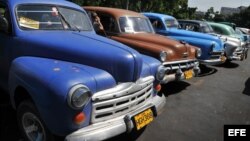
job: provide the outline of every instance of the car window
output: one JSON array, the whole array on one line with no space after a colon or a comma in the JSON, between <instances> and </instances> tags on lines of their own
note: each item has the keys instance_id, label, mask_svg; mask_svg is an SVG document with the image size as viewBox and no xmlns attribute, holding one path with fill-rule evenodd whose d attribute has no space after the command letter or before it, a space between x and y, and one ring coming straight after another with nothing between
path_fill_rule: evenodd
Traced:
<instances>
[{"instance_id":1,"label":"car window","mask_svg":"<svg viewBox=\"0 0 250 141\"><path fill-rule=\"evenodd\" d=\"M203 33L213 33L214 32L211 26L206 23L202 23L201 30Z\"/></svg>"},{"instance_id":2,"label":"car window","mask_svg":"<svg viewBox=\"0 0 250 141\"><path fill-rule=\"evenodd\" d=\"M159 29L157 30L162 29L163 29L163 25L161 21L158 19L153 18L149 18L150 21L154 29Z\"/></svg>"},{"instance_id":3,"label":"car window","mask_svg":"<svg viewBox=\"0 0 250 141\"><path fill-rule=\"evenodd\" d=\"M111 32L116 33L118 32L118 28L116 23L116 19L115 21L114 17L110 16L111 15L98 14L100 18L100 19L105 31L107 32Z\"/></svg>"},{"instance_id":4,"label":"car window","mask_svg":"<svg viewBox=\"0 0 250 141\"><path fill-rule=\"evenodd\" d=\"M179 24L177 20L175 19L166 19L165 22L166 27L169 28L178 28Z\"/></svg>"},{"instance_id":5,"label":"car window","mask_svg":"<svg viewBox=\"0 0 250 141\"><path fill-rule=\"evenodd\" d=\"M220 34L224 34L222 30L219 28L215 26L214 25L213 29L215 33Z\"/></svg>"},{"instance_id":6,"label":"car window","mask_svg":"<svg viewBox=\"0 0 250 141\"><path fill-rule=\"evenodd\" d=\"M179 28L184 29L185 29L184 26L185 28L185 23L179 23Z\"/></svg>"},{"instance_id":7,"label":"car window","mask_svg":"<svg viewBox=\"0 0 250 141\"><path fill-rule=\"evenodd\" d=\"M230 34L236 34L236 32L231 26L229 29Z\"/></svg>"},{"instance_id":8,"label":"car window","mask_svg":"<svg viewBox=\"0 0 250 141\"><path fill-rule=\"evenodd\" d=\"M187 23L187 25L186 23L184 28L183 26L183 29L191 31L199 32L199 26L191 23Z\"/></svg>"},{"instance_id":9,"label":"car window","mask_svg":"<svg viewBox=\"0 0 250 141\"><path fill-rule=\"evenodd\" d=\"M12 26L10 26L11 24L10 14L7 6L1 3L0 4L0 12L1 16L5 18L8 22L9 26L8 27L7 33L10 34L12 31Z\"/></svg>"},{"instance_id":10,"label":"car window","mask_svg":"<svg viewBox=\"0 0 250 141\"><path fill-rule=\"evenodd\" d=\"M141 32L154 33L153 27L152 26L150 22L147 18L137 17L120 17L119 20L119 24L121 31L126 33Z\"/></svg>"},{"instance_id":11,"label":"car window","mask_svg":"<svg viewBox=\"0 0 250 141\"><path fill-rule=\"evenodd\" d=\"M63 7L48 5L21 5L17 7L16 12L17 20L19 25L21 29L28 30L75 30L88 31L92 30L92 28L91 23L90 23L86 14L80 11Z\"/></svg>"},{"instance_id":12,"label":"car window","mask_svg":"<svg viewBox=\"0 0 250 141\"><path fill-rule=\"evenodd\" d=\"M235 31L236 34L242 35L243 34L240 30L236 28Z\"/></svg>"}]
</instances>

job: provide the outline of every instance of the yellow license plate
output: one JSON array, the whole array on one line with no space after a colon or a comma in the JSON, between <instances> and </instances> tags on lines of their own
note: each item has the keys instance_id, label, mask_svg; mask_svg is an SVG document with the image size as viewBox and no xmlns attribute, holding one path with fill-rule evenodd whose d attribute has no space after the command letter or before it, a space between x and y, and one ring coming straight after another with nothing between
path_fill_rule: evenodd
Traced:
<instances>
[{"instance_id":1,"label":"yellow license plate","mask_svg":"<svg viewBox=\"0 0 250 141\"><path fill-rule=\"evenodd\" d=\"M226 61L226 57L224 56L222 56L221 59L222 62L225 62Z\"/></svg>"},{"instance_id":2,"label":"yellow license plate","mask_svg":"<svg viewBox=\"0 0 250 141\"><path fill-rule=\"evenodd\" d=\"M135 116L134 117L135 122L137 130L139 130L150 123L151 122L152 122L154 117L153 114L152 110L150 109L148 109L143 112Z\"/></svg>"},{"instance_id":3,"label":"yellow license plate","mask_svg":"<svg viewBox=\"0 0 250 141\"><path fill-rule=\"evenodd\" d=\"M186 71L184 73L185 79L191 79L193 76L193 71L191 70Z\"/></svg>"}]
</instances>

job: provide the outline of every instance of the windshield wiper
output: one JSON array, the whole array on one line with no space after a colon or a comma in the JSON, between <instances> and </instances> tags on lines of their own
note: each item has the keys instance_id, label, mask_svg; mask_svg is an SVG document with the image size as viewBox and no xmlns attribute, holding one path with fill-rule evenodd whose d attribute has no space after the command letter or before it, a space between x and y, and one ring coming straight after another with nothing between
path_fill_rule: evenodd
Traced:
<instances>
[{"instance_id":1,"label":"windshield wiper","mask_svg":"<svg viewBox=\"0 0 250 141\"><path fill-rule=\"evenodd\" d=\"M61 13L61 12L58 11L58 13L65 24L70 28L71 28L71 25L69 23Z\"/></svg>"},{"instance_id":2,"label":"windshield wiper","mask_svg":"<svg viewBox=\"0 0 250 141\"><path fill-rule=\"evenodd\" d=\"M70 29L73 29L75 31L76 29L79 33L81 31L77 26L73 24L73 28Z\"/></svg>"},{"instance_id":3,"label":"windshield wiper","mask_svg":"<svg viewBox=\"0 0 250 141\"><path fill-rule=\"evenodd\" d=\"M69 28L70 29L74 31L78 30L76 31L80 32L81 30L75 25L74 24L72 29L72 26L65 18L58 9L58 14L59 14L63 21Z\"/></svg>"}]
</instances>

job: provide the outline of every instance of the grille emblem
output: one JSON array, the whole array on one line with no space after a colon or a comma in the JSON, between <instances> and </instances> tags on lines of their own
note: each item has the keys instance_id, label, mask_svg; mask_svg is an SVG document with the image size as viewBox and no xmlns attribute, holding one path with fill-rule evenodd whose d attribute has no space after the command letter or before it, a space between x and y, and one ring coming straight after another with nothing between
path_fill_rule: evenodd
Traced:
<instances>
[{"instance_id":1,"label":"grille emblem","mask_svg":"<svg viewBox=\"0 0 250 141\"><path fill-rule=\"evenodd\" d=\"M182 54L182 56L183 58L187 58L188 56L188 52L186 52Z\"/></svg>"}]
</instances>

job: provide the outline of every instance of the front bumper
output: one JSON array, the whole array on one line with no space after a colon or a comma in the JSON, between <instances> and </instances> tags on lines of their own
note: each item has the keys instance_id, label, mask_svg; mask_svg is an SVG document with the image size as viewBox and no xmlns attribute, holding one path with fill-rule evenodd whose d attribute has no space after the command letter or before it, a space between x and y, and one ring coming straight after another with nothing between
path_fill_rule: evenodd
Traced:
<instances>
[{"instance_id":1,"label":"front bumper","mask_svg":"<svg viewBox=\"0 0 250 141\"><path fill-rule=\"evenodd\" d=\"M210 58L206 60L199 60L200 63L206 65L216 65L223 64L226 60L228 58L225 57L223 52L214 52L212 53Z\"/></svg>"},{"instance_id":2,"label":"front bumper","mask_svg":"<svg viewBox=\"0 0 250 141\"><path fill-rule=\"evenodd\" d=\"M240 61L238 60L243 61L245 59L247 59L248 49L248 47L243 47L245 48L236 49L234 53L233 51L233 55L228 57L229 60L235 60Z\"/></svg>"},{"instance_id":3,"label":"front bumper","mask_svg":"<svg viewBox=\"0 0 250 141\"><path fill-rule=\"evenodd\" d=\"M145 110L151 108L153 109L155 115L159 115L163 110L166 100L164 95L160 96L156 95L157 96L152 97L150 101L149 101L143 106L125 115L109 120L102 122L96 123L86 127L78 130L66 136L65 141L92 141L103 140L116 136L125 132L129 132L130 131L134 128L134 124L132 121L132 117Z\"/></svg>"},{"instance_id":4,"label":"front bumper","mask_svg":"<svg viewBox=\"0 0 250 141\"><path fill-rule=\"evenodd\" d=\"M199 72L200 74L199 62L195 59L191 60L185 60L181 61L167 62L163 63L164 68L165 66L166 73L162 81L160 82L163 84L173 81L178 81L187 79L186 78L185 73L183 72L188 71L192 71L192 77L198 76Z\"/></svg>"}]
</instances>

